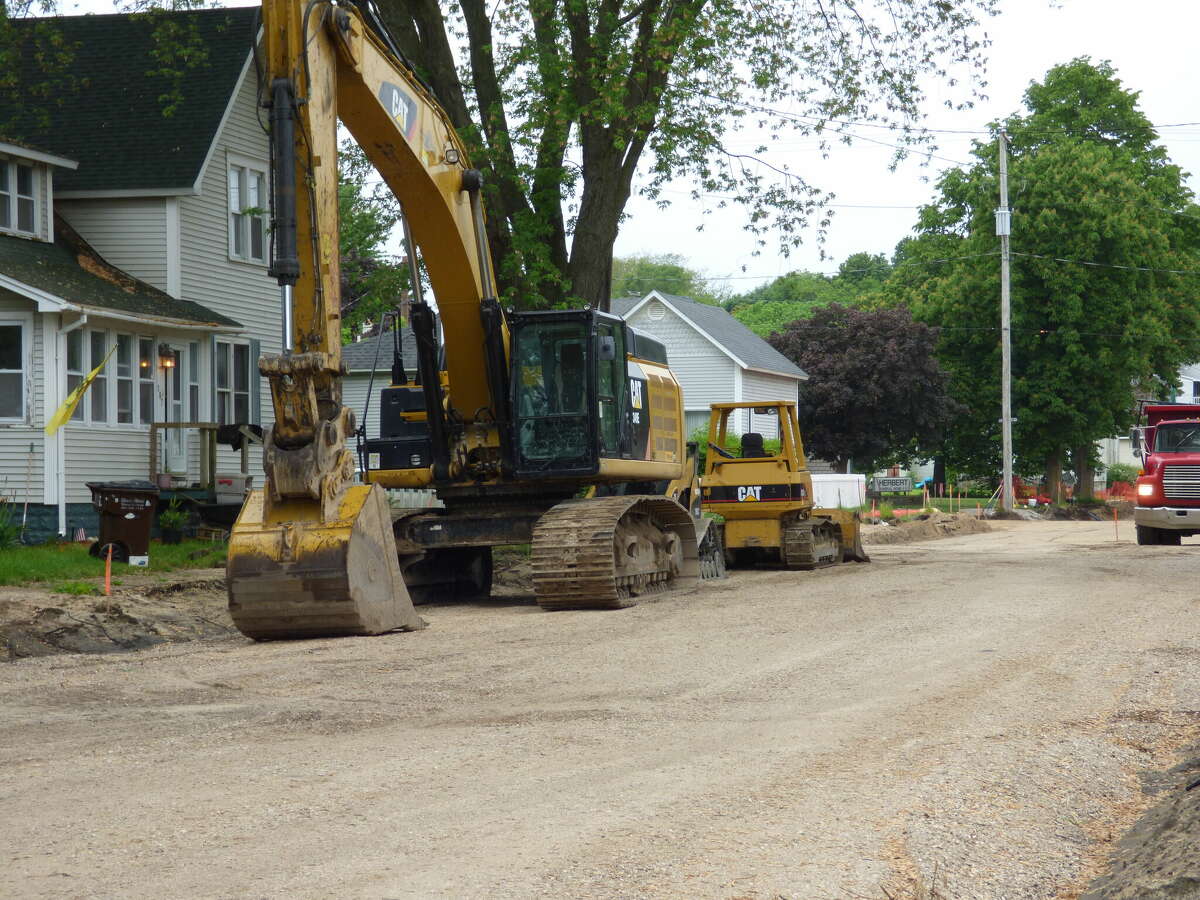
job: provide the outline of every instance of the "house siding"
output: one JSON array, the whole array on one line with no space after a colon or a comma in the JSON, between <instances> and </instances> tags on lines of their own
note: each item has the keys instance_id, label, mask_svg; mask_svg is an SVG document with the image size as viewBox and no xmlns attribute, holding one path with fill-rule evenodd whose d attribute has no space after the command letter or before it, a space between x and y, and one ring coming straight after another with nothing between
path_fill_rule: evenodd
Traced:
<instances>
[{"instance_id":1,"label":"house siding","mask_svg":"<svg viewBox=\"0 0 1200 900\"><path fill-rule=\"evenodd\" d=\"M164 198L126 198L122 199L67 200L55 203L58 212L107 262L164 291L168 288L168 271L166 225L166 202Z\"/></svg>"},{"instance_id":2,"label":"house siding","mask_svg":"<svg viewBox=\"0 0 1200 900\"><path fill-rule=\"evenodd\" d=\"M44 446L42 427L44 420L42 409L43 393L41 373L44 366L42 315L34 313L34 304L25 298L0 290L0 314L16 313L28 318L26 324L32 326L26 363L26 422L0 424L0 498L15 503L41 503L43 498Z\"/></svg>"},{"instance_id":3,"label":"house siding","mask_svg":"<svg viewBox=\"0 0 1200 900\"><path fill-rule=\"evenodd\" d=\"M200 194L179 198L180 248L180 296L193 300L244 325L243 338L230 338L244 342L252 337L261 342L261 353L277 353L281 351L279 288L268 276L266 266L232 260L229 256L227 162L229 154L261 162L265 168L269 159L267 138L256 118L254 71L246 71L232 108L217 138L215 148L200 179ZM206 366L202 376L202 420L214 420L213 378L210 349L203 350ZM258 379L260 424L267 426L273 421L269 387L266 379ZM234 472L240 468L240 452L218 447L217 471ZM261 445L251 447L248 466L257 484L261 484Z\"/></svg>"},{"instance_id":4,"label":"house siding","mask_svg":"<svg viewBox=\"0 0 1200 900\"><path fill-rule=\"evenodd\" d=\"M742 401L796 401L798 383L795 379L748 370L742 372ZM756 415L748 411L749 422L744 423L745 430L761 433L767 438L778 438L778 420L776 415Z\"/></svg>"},{"instance_id":5,"label":"house siding","mask_svg":"<svg viewBox=\"0 0 1200 900\"><path fill-rule=\"evenodd\" d=\"M354 373L344 378L342 383L343 397L343 404L353 410L357 421L362 425L362 415L368 395L369 373ZM380 408L379 391L390 384L390 373L378 372L375 377L370 406L366 424L366 433L368 438L375 438L379 436L379 412ZM353 439L349 439L348 445L352 450L355 446Z\"/></svg>"},{"instance_id":6,"label":"house siding","mask_svg":"<svg viewBox=\"0 0 1200 900\"><path fill-rule=\"evenodd\" d=\"M656 321L648 317L647 307L641 307L628 320L633 327L654 336L666 346L669 365L682 387L689 430L707 422L709 404L715 402L727 402L734 399L737 365L694 328L667 309L663 318Z\"/></svg>"}]
</instances>

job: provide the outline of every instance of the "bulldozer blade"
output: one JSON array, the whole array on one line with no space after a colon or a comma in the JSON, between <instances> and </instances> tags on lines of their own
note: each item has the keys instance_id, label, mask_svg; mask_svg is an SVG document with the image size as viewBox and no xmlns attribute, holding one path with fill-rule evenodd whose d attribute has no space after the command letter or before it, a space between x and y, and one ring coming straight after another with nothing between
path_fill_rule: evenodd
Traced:
<instances>
[{"instance_id":1,"label":"bulldozer blade","mask_svg":"<svg viewBox=\"0 0 1200 900\"><path fill-rule=\"evenodd\" d=\"M227 586L231 618L242 633L256 640L379 634L399 630L418 630L427 624L415 611L400 571L385 494L378 485L354 485L347 489L334 520L322 523L319 502L312 500L289 500L266 507L262 489L250 492L230 536L227 570Z\"/></svg>"},{"instance_id":2,"label":"bulldozer blade","mask_svg":"<svg viewBox=\"0 0 1200 900\"><path fill-rule=\"evenodd\" d=\"M865 550L862 541L861 523L858 523L858 527L855 528L855 533L852 547L846 551L845 560L863 563L867 563L871 561L869 556Z\"/></svg>"}]
</instances>

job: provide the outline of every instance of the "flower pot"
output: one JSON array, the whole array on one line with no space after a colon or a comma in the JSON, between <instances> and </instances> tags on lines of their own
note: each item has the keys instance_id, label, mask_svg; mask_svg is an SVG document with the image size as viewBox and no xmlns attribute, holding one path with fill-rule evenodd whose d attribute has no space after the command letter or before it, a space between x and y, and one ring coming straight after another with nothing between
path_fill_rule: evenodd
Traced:
<instances>
[{"instance_id":1,"label":"flower pot","mask_svg":"<svg viewBox=\"0 0 1200 900\"><path fill-rule=\"evenodd\" d=\"M174 528L170 528L162 527L161 534L162 543L172 545L180 544L183 537L183 533L182 529Z\"/></svg>"}]
</instances>

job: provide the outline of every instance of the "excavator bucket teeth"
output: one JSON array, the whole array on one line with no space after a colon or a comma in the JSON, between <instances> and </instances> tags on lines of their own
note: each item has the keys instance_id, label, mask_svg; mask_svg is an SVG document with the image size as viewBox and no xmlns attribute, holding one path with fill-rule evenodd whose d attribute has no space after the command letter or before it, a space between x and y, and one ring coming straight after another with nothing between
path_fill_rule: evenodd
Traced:
<instances>
[{"instance_id":1,"label":"excavator bucket teeth","mask_svg":"<svg viewBox=\"0 0 1200 900\"><path fill-rule=\"evenodd\" d=\"M265 508L263 490L251 491L231 533L227 570L229 609L234 623L243 634L257 640L379 634L399 630L416 630L426 626L413 607L400 570L384 491L376 485L352 486L346 491L335 520L322 522L318 501L290 500Z\"/></svg>"},{"instance_id":2,"label":"excavator bucket teeth","mask_svg":"<svg viewBox=\"0 0 1200 900\"><path fill-rule=\"evenodd\" d=\"M635 495L563 501L544 514L534 528L532 550L534 586L538 604L544 609L614 609L634 605L642 595L695 583L700 576L695 523L686 510L667 497Z\"/></svg>"}]
</instances>

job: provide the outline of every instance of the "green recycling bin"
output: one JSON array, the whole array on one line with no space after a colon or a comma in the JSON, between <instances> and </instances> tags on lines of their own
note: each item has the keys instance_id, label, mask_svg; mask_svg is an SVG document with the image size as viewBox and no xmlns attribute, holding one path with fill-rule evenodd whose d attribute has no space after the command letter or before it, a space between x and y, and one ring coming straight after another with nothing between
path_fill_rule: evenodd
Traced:
<instances>
[{"instance_id":1,"label":"green recycling bin","mask_svg":"<svg viewBox=\"0 0 1200 900\"><path fill-rule=\"evenodd\" d=\"M104 559L111 545L113 560L140 566L147 566L150 535L160 490L152 482L135 480L119 482L91 482L86 485L91 490L93 506L99 511L99 539L88 548L91 555Z\"/></svg>"}]
</instances>

